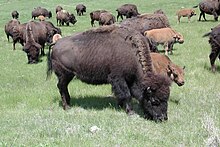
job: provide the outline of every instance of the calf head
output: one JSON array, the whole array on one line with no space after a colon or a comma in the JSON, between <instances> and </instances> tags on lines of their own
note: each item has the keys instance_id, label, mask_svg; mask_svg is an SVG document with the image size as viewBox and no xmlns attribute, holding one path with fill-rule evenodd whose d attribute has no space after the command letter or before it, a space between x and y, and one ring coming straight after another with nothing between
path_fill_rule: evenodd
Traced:
<instances>
[{"instance_id":1,"label":"calf head","mask_svg":"<svg viewBox=\"0 0 220 147\"><path fill-rule=\"evenodd\" d=\"M184 41L183 35L182 35L179 33L175 33L174 37L172 37L176 40L174 41L177 42L181 44L185 42Z\"/></svg>"},{"instance_id":2,"label":"calf head","mask_svg":"<svg viewBox=\"0 0 220 147\"><path fill-rule=\"evenodd\" d=\"M69 22L73 24L74 25L77 21L74 15L75 14L70 14L69 17Z\"/></svg>"},{"instance_id":3,"label":"calf head","mask_svg":"<svg viewBox=\"0 0 220 147\"><path fill-rule=\"evenodd\" d=\"M168 120L167 113L168 101L170 93L170 81L167 77L160 75L152 75L147 77L146 78L143 83L143 97L141 101L141 105L144 111L144 117L147 119L153 120L157 122L158 121Z\"/></svg>"},{"instance_id":4,"label":"calf head","mask_svg":"<svg viewBox=\"0 0 220 147\"><path fill-rule=\"evenodd\" d=\"M197 15L196 14L195 10L191 10L191 12L190 17L195 16L193 15Z\"/></svg>"},{"instance_id":5,"label":"calf head","mask_svg":"<svg viewBox=\"0 0 220 147\"><path fill-rule=\"evenodd\" d=\"M176 65L171 63L171 65L170 63L167 67L167 73L168 75L171 79L173 81L179 86L185 85L184 84L184 69L185 67L182 68Z\"/></svg>"}]
</instances>

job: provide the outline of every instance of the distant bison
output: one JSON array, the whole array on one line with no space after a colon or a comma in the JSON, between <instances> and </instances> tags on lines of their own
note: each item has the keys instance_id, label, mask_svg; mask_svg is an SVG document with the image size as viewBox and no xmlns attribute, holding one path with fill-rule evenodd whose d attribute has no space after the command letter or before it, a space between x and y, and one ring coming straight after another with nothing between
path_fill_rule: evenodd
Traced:
<instances>
[{"instance_id":1,"label":"distant bison","mask_svg":"<svg viewBox=\"0 0 220 147\"><path fill-rule=\"evenodd\" d=\"M115 16L109 12L104 12L100 14L99 23L99 25L110 25L115 23Z\"/></svg>"},{"instance_id":2,"label":"distant bison","mask_svg":"<svg viewBox=\"0 0 220 147\"><path fill-rule=\"evenodd\" d=\"M19 15L18 10L17 12L16 10L11 13L13 19L18 19L19 17Z\"/></svg>"},{"instance_id":3,"label":"distant bison","mask_svg":"<svg viewBox=\"0 0 220 147\"><path fill-rule=\"evenodd\" d=\"M51 11L48 11L47 9L40 7L36 7L38 8L34 8L34 10L32 12L32 18L34 19L39 16L42 15L45 17L51 18L52 16L52 15Z\"/></svg>"},{"instance_id":4,"label":"distant bison","mask_svg":"<svg viewBox=\"0 0 220 147\"><path fill-rule=\"evenodd\" d=\"M155 74L153 72L148 42L145 37L138 32L128 27L111 25L110 26L106 26L80 33L60 39L54 46L51 53L48 54L48 77L53 70L58 78L58 84L57 84L62 100L64 110L70 107L70 96L67 87L69 83L75 76L82 81L91 84L111 84L113 92L117 98L119 107L125 107L126 112L129 114L133 114L131 103L132 96L133 97L137 98L144 112L144 116L145 118L157 121L167 120L167 109L170 90L170 81L167 77Z\"/></svg>"},{"instance_id":5,"label":"distant bison","mask_svg":"<svg viewBox=\"0 0 220 147\"><path fill-rule=\"evenodd\" d=\"M184 67L183 68L175 64L170 60L168 56L162 54L156 53L150 53L150 55L152 59L153 67L154 71L158 74L161 74L167 76L179 86L185 85L184 84Z\"/></svg>"},{"instance_id":6,"label":"distant bison","mask_svg":"<svg viewBox=\"0 0 220 147\"><path fill-rule=\"evenodd\" d=\"M86 13L86 6L82 4L78 4L76 7L76 11L78 16L84 15L83 14L85 11Z\"/></svg>"},{"instance_id":7,"label":"distant bison","mask_svg":"<svg viewBox=\"0 0 220 147\"><path fill-rule=\"evenodd\" d=\"M127 16L125 17L128 18L134 17L138 15L139 15L138 10L136 5L132 4L125 4L116 9L117 13L118 11L117 17L117 22L118 20L118 19L120 16L123 21L123 16Z\"/></svg>"},{"instance_id":8,"label":"distant bison","mask_svg":"<svg viewBox=\"0 0 220 147\"><path fill-rule=\"evenodd\" d=\"M105 10L95 10L97 11L93 11L90 13L91 23L92 28L94 26L94 22L97 21L101 20L100 19L100 14L104 12L108 12Z\"/></svg>"},{"instance_id":9,"label":"distant bison","mask_svg":"<svg viewBox=\"0 0 220 147\"><path fill-rule=\"evenodd\" d=\"M13 37L13 29L14 27L19 25L20 23L17 19L13 19L9 21L5 26L5 33L7 37L8 43L9 41L9 36L12 37Z\"/></svg>"},{"instance_id":10,"label":"distant bison","mask_svg":"<svg viewBox=\"0 0 220 147\"><path fill-rule=\"evenodd\" d=\"M145 31L153 29L161 28L170 27L170 25L167 16L164 14L159 14L155 13L157 14L146 14L138 15L137 17L129 18L124 20L120 23L121 25L130 27L138 31L143 34L144 34Z\"/></svg>"},{"instance_id":11,"label":"distant bison","mask_svg":"<svg viewBox=\"0 0 220 147\"><path fill-rule=\"evenodd\" d=\"M195 10L193 9L180 9L182 10L178 10L176 14L178 18L178 23L180 23L180 18L183 17L188 17L188 22L190 22L190 18L195 15L196 15Z\"/></svg>"},{"instance_id":12,"label":"distant bison","mask_svg":"<svg viewBox=\"0 0 220 147\"><path fill-rule=\"evenodd\" d=\"M60 11L64 9L60 6L57 6L55 10L56 14L59 10Z\"/></svg>"},{"instance_id":13,"label":"distant bison","mask_svg":"<svg viewBox=\"0 0 220 147\"><path fill-rule=\"evenodd\" d=\"M74 15L75 14L70 14L69 12L62 10L60 11L58 11L57 14L56 18L57 20L57 26L59 23L60 27L62 25L63 27L64 23L65 23L68 27L71 22L73 25L77 22L77 21Z\"/></svg>"},{"instance_id":14,"label":"distant bison","mask_svg":"<svg viewBox=\"0 0 220 147\"><path fill-rule=\"evenodd\" d=\"M209 42L211 46L211 52L209 56L210 60L211 68L212 72L215 72L216 70L215 61L217 57L220 59L220 25L217 26L211 30L211 32L205 34L203 37L209 36Z\"/></svg>"},{"instance_id":15,"label":"distant bison","mask_svg":"<svg viewBox=\"0 0 220 147\"><path fill-rule=\"evenodd\" d=\"M169 50L172 55L173 45L176 43L180 43L180 44L184 43L184 40L183 35L182 35L173 29L169 28L162 28L158 29L154 29L150 30L144 32L144 35L149 38L149 39L157 44L157 45L162 44L164 46L165 54L168 55L168 52Z\"/></svg>"},{"instance_id":16,"label":"distant bison","mask_svg":"<svg viewBox=\"0 0 220 147\"><path fill-rule=\"evenodd\" d=\"M217 21L218 21L218 16L220 13L220 1L218 0L202 0L199 4L199 5L193 7L195 8L199 6L200 12L199 21L201 21L201 20L202 15L204 19L206 22L205 14L213 15L214 16L214 20Z\"/></svg>"}]
</instances>

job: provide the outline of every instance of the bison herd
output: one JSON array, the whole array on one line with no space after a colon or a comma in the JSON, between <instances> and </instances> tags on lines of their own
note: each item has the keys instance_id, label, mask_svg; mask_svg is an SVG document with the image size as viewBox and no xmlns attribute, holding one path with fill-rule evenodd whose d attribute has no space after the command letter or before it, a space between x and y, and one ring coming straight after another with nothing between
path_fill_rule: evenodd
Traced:
<instances>
[{"instance_id":1,"label":"bison herd","mask_svg":"<svg viewBox=\"0 0 220 147\"><path fill-rule=\"evenodd\" d=\"M38 63L40 57L45 55L44 49L46 44L49 44L48 61L48 69L47 73L48 77L54 72L58 78L58 82L57 86L60 93L64 111L70 107L70 95L68 91L68 84L74 77L86 83L98 85L101 84L111 84L113 93L117 99L118 106L124 108L128 114L133 114L133 109L131 103L133 97L138 100L143 111L144 117L151 120L160 121L167 120L167 110L170 91L171 81L175 82L178 86L184 85L184 67L179 66L172 62L168 56L172 54L173 46L176 42L181 44L185 41L183 35L171 27L168 18L162 9L158 10L152 13L140 14L136 5L132 4L125 4L116 8L117 18L109 11L105 10L95 10L89 13L91 21L91 26L95 27L95 21L99 22L99 27L88 30L62 38L60 26L74 24L77 22L75 15L71 13L59 6L55 7L57 26L46 20L52 18L52 12L44 8L40 7L35 8L31 13L33 20L23 23L18 20L19 14L16 10L11 13L13 19L8 22L5 26L5 31L8 41L10 36L13 41L13 50L15 50L15 45L18 41L23 47L23 51L27 54L28 63ZM209 42L212 48L210 58L211 68L213 72L217 70L214 64L217 57L220 59L220 47L219 40L220 27L217 26L203 36L210 36ZM205 20L205 13L213 15L216 21L220 12L220 4L219 0L204 0L198 4L200 12L199 21L202 15ZM193 8L177 10L178 24L181 17L188 17L188 22L190 22L190 18L196 14ZM75 9L77 16L83 16L86 12L86 6L83 4L78 4ZM159 53L158 46L160 44L164 45L165 54ZM118 22L120 17L122 22ZM35 21L36 18L41 21ZM124 20L123 16L127 17Z\"/></svg>"}]
</instances>

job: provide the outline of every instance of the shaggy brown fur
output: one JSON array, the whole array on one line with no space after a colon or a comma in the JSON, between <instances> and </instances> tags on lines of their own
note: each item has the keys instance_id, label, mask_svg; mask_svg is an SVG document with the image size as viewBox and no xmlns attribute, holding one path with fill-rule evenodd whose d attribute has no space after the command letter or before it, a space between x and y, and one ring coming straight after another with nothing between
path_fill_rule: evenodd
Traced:
<instances>
[{"instance_id":1,"label":"shaggy brown fur","mask_svg":"<svg viewBox=\"0 0 220 147\"><path fill-rule=\"evenodd\" d=\"M170 60L168 56L157 53L150 53L151 59L152 57L153 68L156 73L161 74L167 76L179 86L185 85L184 84L184 68L181 67L175 64Z\"/></svg>"},{"instance_id":2,"label":"shaggy brown fur","mask_svg":"<svg viewBox=\"0 0 220 147\"><path fill-rule=\"evenodd\" d=\"M217 26L211 30L212 31L208 33L203 36L204 37L209 36L209 41L211 48L211 52L209 56L210 60L211 68L212 72L215 72L216 70L215 61L217 57L220 59L220 27L219 25Z\"/></svg>"},{"instance_id":3,"label":"shaggy brown fur","mask_svg":"<svg viewBox=\"0 0 220 147\"><path fill-rule=\"evenodd\" d=\"M121 25L130 27L144 34L145 31L153 29L160 28L168 27L170 26L167 16L163 14L141 14L143 15L139 15L136 17L126 19L121 22Z\"/></svg>"},{"instance_id":4,"label":"shaggy brown fur","mask_svg":"<svg viewBox=\"0 0 220 147\"><path fill-rule=\"evenodd\" d=\"M95 26L94 23L95 21L99 21L100 17L100 14L104 12L108 12L105 10L95 10L97 11L92 11L90 14L91 22L91 26L94 27Z\"/></svg>"},{"instance_id":5,"label":"shaggy brown fur","mask_svg":"<svg viewBox=\"0 0 220 147\"><path fill-rule=\"evenodd\" d=\"M117 98L119 106L124 107L128 114L132 114L131 98L134 97L138 99L144 111L145 118L151 119L157 121L167 120L167 108L170 91L170 83L169 79L163 76L154 74L152 68L149 45L145 37L138 32L130 28L121 26L110 25L101 27L60 39L54 46L51 54L48 54L48 75L50 75L53 69L58 78L58 86L62 100L63 108L66 109L70 106L70 96L67 87L69 83L73 78L75 76L82 81L91 84L111 84L113 92Z\"/></svg>"},{"instance_id":6,"label":"shaggy brown fur","mask_svg":"<svg viewBox=\"0 0 220 147\"><path fill-rule=\"evenodd\" d=\"M182 35L176 31L170 28L162 28L158 29L154 29L150 30L144 32L144 35L149 38L149 39L157 44L157 45L162 44L164 46L165 54L168 55L168 51L170 51L171 55L172 53L174 43L178 43L182 44L184 41L184 39Z\"/></svg>"},{"instance_id":7,"label":"shaggy brown fur","mask_svg":"<svg viewBox=\"0 0 220 147\"><path fill-rule=\"evenodd\" d=\"M83 14L85 11L86 13L86 6L82 4L78 4L77 6L76 4L76 11L78 16L84 15Z\"/></svg>"},{"instance_id":8,"label":"shaggy brown fur","mask_svg":"<svg viewBox=\"0 0 220 147\"><path fill-rule=\"evenodd\" d=\"M109 12L104 12L100 14L99 23L99 25L102 25L100 26L105 25L110 25L115 23L115 16Z\"/></svg>"},{"instance_id":9,"label":"shaggy brown fur","mask_svg":"<svg viewBox=\"0 0 220 147\"><path fill-rule=\"evenodd\" d=\"M180 9L182 10L178 10L176 14L178 17L178 23L180 23L180 18L183 17L188 17L188 22L190 22L191 17L195 15L196 15L195 10L193 9Z\"/></svg>"},{"instance_id":10,"label":"shaggy brown fur","mask_svg":"<svg viewBox=\"0 0 220 147\"><path fill-rule=\"evenodd\" d=\"M13 34L13 29L14 27L19 25L20 23L17 19L13 19L9 21L5 26L5 33L7 37L9 43L9 36L11 36L12 38Z\"/></svg>"},{"instance_id":11,"label":"shaggy brown fur","mask_svg":"<svg viewBox=\"0 0 220 147\"><path fill-rule=\"evenodd\" d=\"M126 18L137 17L135 16L139 15L137 8L137 6L133 4L125 4L123 5L116 9L116 11L118 12L117 19L118 22L118 19L120 16L123 21L123 16L126 16Z\"/></svg>"},{"instance_id":12,"label":"shaggy brown fur","mask_svg":"<svg viewBox=\"0 0 220 147\"><path fill-rule=\"evenodd\" d=\"M19 15L18 10L17 12L16 10L11 13L13 19L18 19L19 17Z\"/></svg>"}]
</instances>

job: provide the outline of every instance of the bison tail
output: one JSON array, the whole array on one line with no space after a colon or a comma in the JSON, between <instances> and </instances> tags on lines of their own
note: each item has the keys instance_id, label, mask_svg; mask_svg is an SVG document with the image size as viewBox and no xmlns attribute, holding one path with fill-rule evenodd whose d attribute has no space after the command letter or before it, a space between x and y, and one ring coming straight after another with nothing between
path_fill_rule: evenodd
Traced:
<instances>
[{"instance_id":1,"label":"bison tail","mask_svg":"<svg viewBox=\"0 0 220 147\"><path fill-rule=\"evenodd\" d=\"M49 51L47 55L47 75L46 79L50 78L50 77L52 74L53 69L52 68L51 54L51 50L54 45L55 45L55 43L51 43L53 44L50 44L49 49Z\"/></svg>"},{"instance_id":2,"label":"bison tail","mask_svg":"<svg viewBox=\"0 0 220 147\"><path fill-rule=\"evenodd\" d=\"M211 32L209 32L205 34L201 37L205 37L210 36Z\"/></svg>"},{"instance_id":3,"label":"bison tail","mask_svg":"<svg viewBox=\"0 0 220 147\"><path fill-rule=\"evenodd\" d=\"M193 8L197 8L199 6L197 5L195 6L193 6Z\"/></svg>"}]
</instances>

